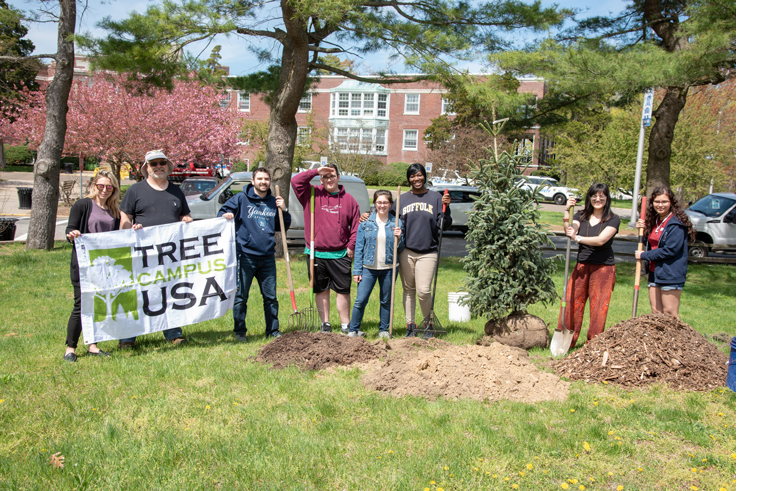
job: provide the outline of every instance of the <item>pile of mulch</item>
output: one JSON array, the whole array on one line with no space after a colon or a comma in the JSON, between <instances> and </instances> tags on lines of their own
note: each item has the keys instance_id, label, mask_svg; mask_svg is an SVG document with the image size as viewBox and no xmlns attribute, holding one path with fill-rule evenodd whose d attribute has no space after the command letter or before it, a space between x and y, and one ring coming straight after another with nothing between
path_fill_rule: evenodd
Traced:
<instances>
[{"instance_id":1,"label":"pile of mulch","mask_svg":"<svg viewBox=\"0 0 774 491\"><path fill-rule=\"evenodd\" d=\"M595 337L580 349L553 364L556 373L571 379L613 383L625 386L644 386L656 383L665 383L676 389L697 391L710 390L725 385L728 357L690 326L667 314L649 314L624 321Z\"/></svg>"},{"instance_id":2,"label":"pile of mulch","mask_svg":"<svg viewBox=\"0 0 774 491\"><path fill-rule=\"evenodd\" d=\"M285 334L262 347L259 356L248 358L253 361L271 363L273 368L283 368L289 366L296 366L303 369L318 370L336 366L366 362L386 356L386 349L383 343L371 344L363 338L352 338L335 333L312 333L301 331L296 331Z\"/></svg>"}]
</instances>

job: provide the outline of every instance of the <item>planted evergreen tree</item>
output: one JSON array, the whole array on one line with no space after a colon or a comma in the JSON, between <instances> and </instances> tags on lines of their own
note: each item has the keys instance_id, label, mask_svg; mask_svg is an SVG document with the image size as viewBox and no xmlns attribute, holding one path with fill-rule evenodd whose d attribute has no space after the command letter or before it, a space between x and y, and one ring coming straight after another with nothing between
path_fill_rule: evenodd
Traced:
<instances>
[{"instance_id":1,"label":"planted evergreen tree","mask_svg":"<svg viewBox=\"0 0 774 491\"><path fill-rule=\"evenodd\" d=\"M481 125L494 141L493 147L488 149L490 156L471 166L471 178L476 181L481 192L469 216L468 254L462 261L467 274L466 287L469 294L465 301L474 317L487 317L491 320L485 326L485 334L503 336L522 329L540 332L540 342L532 345L548 346L548 330L541 319L527 314L527 307L537 302L549 303L558 298L555 286L550 276L558 266L554 260L543 257L541 246L549 242L548 234L539 223L537 192L518 186L525 165L514 148L498 151L496 138L504 123L491 125L485 123Z\"/></svg>"}]
</instances>

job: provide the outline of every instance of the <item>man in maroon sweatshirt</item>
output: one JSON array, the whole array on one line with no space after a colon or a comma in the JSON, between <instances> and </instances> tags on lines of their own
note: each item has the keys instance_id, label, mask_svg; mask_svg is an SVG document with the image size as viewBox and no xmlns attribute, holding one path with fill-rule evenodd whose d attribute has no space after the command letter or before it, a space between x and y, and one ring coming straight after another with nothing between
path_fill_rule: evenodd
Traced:
<instances>
[{"instance_id":1,"label":"man in maroon sweatshirt","mask_svg":"<svg viewBox=\"0 0 774 491\"><path fill-rule=\"evenodd\" d=\"M347 334L349 329L351 299L350 294L352 260L354 253L359 217L359 206L355 198L346 192L343 186L339 184L339 171L334 165L298 173L291 181L292 188L303 208L305 228L306 255L310 254L309 243L314 240L314 289L316 305L321 312L322 321L321 332L332 332L330 321L330 289L337 293L336 306L341 322L341 332ZM314 207L315 211L314 226L315 238L310 237L311 212L310 207L311 190L314 186ZM322 185L312 186L311 181L319 174ZM307 264L309 269L308 255Z\"/></svg>"}]
</instances>

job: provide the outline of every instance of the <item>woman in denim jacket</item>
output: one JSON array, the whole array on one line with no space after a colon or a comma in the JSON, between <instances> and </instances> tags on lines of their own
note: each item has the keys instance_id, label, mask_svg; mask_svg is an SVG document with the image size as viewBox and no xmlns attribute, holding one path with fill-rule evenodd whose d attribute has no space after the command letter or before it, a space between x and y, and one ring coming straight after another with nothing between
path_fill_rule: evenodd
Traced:
<instances>
[{"instance_id":1,"label":"woman in denim jacket","mask_svg":"<svg viewBox=\"0 0 774 491\"><path fill-rule=\"evenodd\" d=\"M367 220L359 224L354 254L353 279L358 285L357 294L352 313L348 336L355 337L365 335L360 328L369 297L378 280L380 291L380 314L379 337L389 338L390 296L392 280L393 252L394 244L393 237L399 237L398 252L404 249L404 240L401 231L402 224L399 220L396 227L396 218L389 211L393 201L391 191L379 190L374 193L374 203L377 213L372 213Z\"/></svg>"},{"instance_id":2,"label":"woman in denim jacket","mask_svg":"<svg viewBox=\"0 0 774 491\"><path fill-rule=\"evenodd\" d=\"M686 281L688 261L688 243L694 241L696 232L687 214L683 211L670 188L663 185L652 192L645 217L641 217L637 223L637 227L644 228L643 240L647 246L647 251L634 253L637 260L643 259L647 261L649 296L652 312L669 314L679 319L679 310L681 295Z\"/></svg>"}]
</instances>

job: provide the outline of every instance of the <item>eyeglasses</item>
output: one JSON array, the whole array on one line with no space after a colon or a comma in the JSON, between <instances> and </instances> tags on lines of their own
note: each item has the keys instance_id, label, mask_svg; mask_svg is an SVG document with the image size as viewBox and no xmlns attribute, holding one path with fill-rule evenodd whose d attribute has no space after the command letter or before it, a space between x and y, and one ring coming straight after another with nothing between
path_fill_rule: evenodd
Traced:
<instances>
[{"instance_id":1,"label":"eyeglasses","mask_svg":"<svg viewBox=\"0 0 774 491\"><path fill-rule=\"evenodd\" d=\"M96 184L96 188L100 191L102 191L106 189L107 191L111 191L115 188L112 185Z\"/></svg>"},{"instance_id":2,"label":"eyeglasses","mask_svg":"<svg viewBox=\"0 0 774 491\"><path fill-rule=\"evenodd\" d=\"M376 204L374 205L381 206L389 206L392 204L388 201L378 201L374 203Z\"/></svg>"},{"instance_id":3,"label":"eyeglasses","mask_svg":"<svg viewBox=\"0 0 774 491\"><path fill-rule=\"evenodd\" d=\"M334 173L333 175L321 176L321 181L324 181L333 180L337 177Z\"/></svg>"},{"instance_id":4,"label":"eyeglasses","mask_svg":"<svg viewBox=\"0 0 774 491\"><path fill-rule=\"evenodd\" d=\"M669 205L672 203L668 200L664 201L653 201L654 205Z\"/></svg>"},{"instance_id":5,"label":"eyeglasses","mask_svg":"<svg viewBox=\"0 0 774 491\"><path fill-rule=\"evenodd\" d=\"M606 197L604 196L593 196L589 199L592 201L605 201L606 199Z\"/></svg>"},{"instance_id":6,"label":"eyeglasses","mask_svg":"<svg viewBox=\"0 0 774 491\"><path fill-rule=\"evenodd\" d=\"M168 165L166 161L150 161L152 162L148 162L148 165L151 167L155 167L164 166Z\"/></svg>"}]
</instances>

